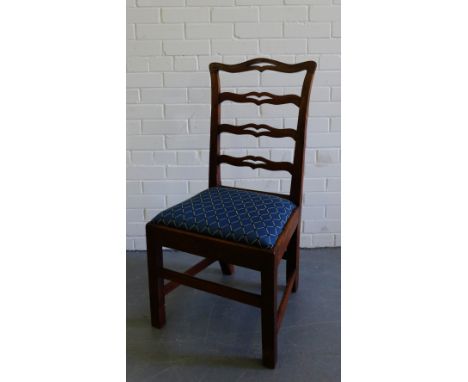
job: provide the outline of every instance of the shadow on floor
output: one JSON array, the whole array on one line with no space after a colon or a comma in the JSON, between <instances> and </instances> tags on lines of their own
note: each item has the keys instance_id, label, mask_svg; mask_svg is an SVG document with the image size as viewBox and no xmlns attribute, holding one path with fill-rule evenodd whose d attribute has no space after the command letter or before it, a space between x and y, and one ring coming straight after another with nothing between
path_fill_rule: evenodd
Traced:
<instances>
[{"instance_id":1,"label":"shadow on floor","mask_svg":"<svg viewBox=\"0 0 468 382\"><path fill-rule=\"evenodd\" d=\"M336 382L340 380L340 248L323 249L302 250L299 289L297 293L291 295L278 338L278 362L275 370L264 368L261 363L261 342L260 309L182 286L166 297L167 324L161 331L150 326L145 251L127 252L127 382L171 381L226 382L293 381ZM260 277L258 272L237 267L234 276L223 276L218 265L215 263L196 276L259 294ZM184 270L201 259L181 252L165 252L165 267L179 271ZM285 284L285 265L282 261L278 278L280 300Z\"/></svg>"}]
</instances>

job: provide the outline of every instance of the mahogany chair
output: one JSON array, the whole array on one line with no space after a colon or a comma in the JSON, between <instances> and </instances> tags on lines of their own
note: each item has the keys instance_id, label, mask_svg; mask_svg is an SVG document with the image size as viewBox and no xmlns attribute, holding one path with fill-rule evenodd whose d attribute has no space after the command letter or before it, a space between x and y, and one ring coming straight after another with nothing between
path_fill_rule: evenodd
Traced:
<instances>
[{"instance_id":1,"label":"mahogany chair","mask_svg":"<svg viewBox=\"0 0 468 382\"><path fill-rule=\"evenodd\" d=\"M300 224L306 128L310 90L317 63L311 61L295 64L286 64L270 59L258 58L234 65L215 63L210 64L211 88L211 121L209 167L209 188L195 196L162 212L146 225L147 251L151 321L153 327L162 328L165 323L165 296L181 284L261 308L262 344L263 365L274 369L277 358L277 336L290 294L298 289ZM276 95L265 92L253 92L241 94L220 91L219 71L238 73L253 70L261 72L268 70L286 73L305 71L301 94ZM257 104L295 104L298 108L297 129L279 129L263 124L249 124L238 126L220 123L220 104L225 101L250 102ZM289 137L295 140L295 146L293 162L274 162L259 156L234 157L220 154L220 133L244 134L273 137ZM289 195L246 190L221 185L220 168L221 162L236 166L288 171L292 175ZM193 277L215 261L219 261L223 273L229 275L233 273L235 265L249 268L261 272L261 294L252 293ZM206 258L183 273L178 273L163 266L163 246L183 251ZM286 260L286 287L280 303L277 307L277 269L282 258ZM164 278L170 281L164 285Z\"/></svg>"}]
</instances>

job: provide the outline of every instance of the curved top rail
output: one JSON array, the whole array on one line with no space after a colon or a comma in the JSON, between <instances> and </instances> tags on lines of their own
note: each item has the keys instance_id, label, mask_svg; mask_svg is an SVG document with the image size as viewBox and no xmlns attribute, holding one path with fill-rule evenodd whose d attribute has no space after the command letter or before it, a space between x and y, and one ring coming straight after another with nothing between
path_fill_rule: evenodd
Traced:
<instances>
[{"instance_id":1,"label":"curved top rail","mask_svg":"<svg viewBox=\"0 0 468 382\"><path fill-rule=\"evenodd\" d=\"M234 73L255 70L261 72L268 70L289 73L299 72L304 70L309 71L315 71L317 64L313 61L307 61L295 64L287 64L268 58L256 58L241 63L235 64L211 63L209 66L210 71L224 71ZM261 63L268 64L263 66L256 64L263 64Z\"/></svg>"}]
</instances>

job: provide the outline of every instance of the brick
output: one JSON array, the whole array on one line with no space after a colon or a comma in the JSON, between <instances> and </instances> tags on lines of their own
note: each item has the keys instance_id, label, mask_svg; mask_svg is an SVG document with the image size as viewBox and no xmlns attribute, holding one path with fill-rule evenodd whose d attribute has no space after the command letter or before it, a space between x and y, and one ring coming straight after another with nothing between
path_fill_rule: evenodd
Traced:
<instances>
[{"instance_id":1,"label":"brick","mask_svg":"<svg viewBox=\"0 0 468 382\"><path fill-rule=\"evenodd\" d=\"M187 120L143 120L143 128L142 130L143 134L156 135L172 135L176 134L179 135L183 134L187 134Z\"/></svg>"},{"instance_id":2,"label":"brick","mask_svg":"<svg viewBox=\"0 0 468 382\"><path fill-rule=\"evenodd\" d=\"M304 180L303 186L304 192L321 192L325 191L326 187L326 180L322 178L309 178Z\"/></svg>"},{"instance_id":3,"label":"brick","mask_svg":"<svg viewBox=\"0 0 468 382\"><path fill-rule=\"evenodd\" d=\"M311 21L333 21L340 20L340 7L334 7L318 6L316 7L310 7L310 13L309 17Z\"/></svg>"},{"instance_id":4,"label":"brick","mask_svg":"<svg viewBox=\"0 0 468 382\"><path fill-rule=\"evenodd\" d=\"M327 191L338 192L342 191L341 190L341 179L339 178L328 178L327 181Z\"/></svg>"},{"instance_id":5,"label":"brick","mask_svg":"<svg viewBox=\"0 0 468 382\"><path fill-rule=\"evenodd\" d=\"M177 154L177 163L181 165L200 164L200 156L198 151L179 151Z\"/></svg>"},{"instance_id":6,"label":"brick","mask_svg":"<svg viewBox=\"0 0 468 382\"><path fill-rule=\"evenodd\" d=\"M338 149L319 149L321 150L317 150L316 162L319 164L338 163L340 162L340 150Z\"/></svg>"},{"instance_id":7,"label":"brick","mask_svg":"<svg viewBox=\"0 0 468 382\"><path fill-rule=\"evenodd\" d=\"M300 72L296 73L282 73L270 71L266 71L262 73L261 82L261 86L294 86L301 87L305 76L305 74Z\"/></svg>"},{"instance_id":8,"label":"brick","mask_svg":"<svg viewBox=\"0 0 468 382\"><path fill-rule=\"evenodd\" d=\"M189 103L205 103L207 104L211 102L211 89L209 88L191 88L189 89L188 90L188 99Z\"/></svg>"},{"instance_id":9,"label":"brick","mask_svg":"<svg viewBox=\"0 0 468 382\"><path fill-rule=\"evenodd\" d=\"M282 4L283 2L283 0L236 0L236 4L239 5L275 5Z\"/></svg>"},{"instance_id":10,"label":"brick","mask_svg":"<svg viewBox=\"0 0 468 382\"><path fill-rule=\"evenodd\" d=\"M162 181L147 181L143 182L143 193L148 194L162 194L162 195L175 193L180 194L184 194L188 193L188 184L186 181L176 180L166 180Z\"/></svg>"},{"instance_id":11,"label":"brick","mask_svg":"<svg viewBox=\"0 0 468 382\"><path fill-rule=\"evenodd\" d=\"M152 165L154 164L153 159L153 152L149 151L133 151L131 156L133 164L138 165Z\"/></svg>"},{"instance_id":12,"label":"brick","mask_svg":"<svg viewBox=\"0 0 468 382\"><path fill-rule=\"evenodd\" d=\"M144 214L143 209L127 209L126 212L126 220L129 221L144 221Z\"/></svg>"},{"instance_id":13,"label":"brick","mask_svg":"<svg viewBox=\"0 0 468 382\"><path fill-rule=\"evenodd\" d=\"M235 36L241 38L259 38L278 37L282 37L282 23L235 23Z\"/></svg>"},{"instance_id":14,"label":"brick","mask_svg":"<svg viewBox=\"0 0 468 382\"><path fill-rule=\"evenodd\" d=\"M330 121L331 125L330 126L330 131L333 132L340 132L341 130L341 118L337 117L335 118L331 118Z\"/></svg>"},{"instance_id":15,"label":"brick","mask_svg":"<svg viewBox=\"0 0 468 382\"><path fill-rule=\"evenodd\" d=\"M263 21L306 21L308 17L307 12L307 6L272 6L270 7L262 7L260 10L260 20Z\"/></svg>"},{"instance_id":16,"label":"brick","mask_svg":"<svg viewBox=\"0 0 468 382\"><path fill-rule=\"evenodd\" d=\"M334 101L340 101L341 99L341 87L334 87L330 90L332 90L331 96L331 100Z\"/></svg>"},{"instance_id":17,"label":"brick","mask_svg":"<svg viewBox=\"0 0 468 382\"><path fill-rule=\"evenodd\" d=\"M178 195L168 194L166 197L166 201L167 207L171 207L184 201L185 201L191 197L192 196L187 194L185 195Z\"/></svg>"},{"instance_id":18,"label":"brick","mask_svg":"<svg viewBox=\"0 0 468 382\"><path fill-rule=\"evenodd\" d=\"M260 82L260 74L255 71L249 71L241 73L229 73L224 71L220 73L220 77L219 75L221 87L222 87L224 91L226 87L230 87L251 86L257 89ZM241 88L239 92L244 92ZM252 91L255 89L250 89L247 91Z\"/></svg>"},{"instance_id":19,"label":"brick","mask_svg":"<svg viewBox=\"0 0 468 382\"><path fill-rule=\"evenodd\" d=\"M172 119L195 118L209 118L210 114L210 105L192 104L182 104L176 105L169 104L165 106L165 113L166 119Z\"/></svg>"},{"instance_id":20,"label":"brick","mask_svg":"<svg viewBox=\"0 0 468 382\"><path fill-rule=\"evenodd\" d=\"M145 236L145 224L144 222L132 223L134 222L130 223L127 223L127 227L126 232L127 236Z\"/></svg>"},{"instance_id":21,"label":"brick","mask_svg":"<svg viewBox=\"0 0 468 382\"><path fill-rule=\"evenodd\" d=\"M273 149L272 151L271 149L270 159L274 161L283 162L293 162L293 150L291 149Z\"/></svg>"},{"instance_id":22,"label":"brick","mask_svg":"<svg viewBox=\"0 0 468 382\"><path fill-rule=\"evenodd\" d=\"M326 5L331 3L331 0L285 0L285 4L298 5L302 5L300 4L307 5Z\"/></svg>"},{"instance_id":23,"label":"brick","mask_svg":"<svg viewBox=\"0 0 468 382\"><path fill-rule=\"evenodd\" d=\"M152 9L128 8L126 11L126 19L128 24L133 24L138 23L136 24L149 23L160 23L160 12L158 8Z\"/></svg>"},{"instance_id":24,"label":"brick","mask_svg":"<svg viewBox=\"0 0 468 382\"><path fill-rule=\"evenodd\" d=\"M340 226L340 220L304 220L304 233L335 233L340 232L341 227Z\"/></svg>"},{"instance_id":25,"label":"brick","mask_svg":"<svg viewBox=\"0 0 468 382\"><path fill-rule=\"evenodd\" d=\"M126 190L127 194L141 194L142 192L141 182L137 181L127 181L126 184Z\"/></svg>"},{"instance_id":26,"label":"brick","mask_svg":"<svg viewBox=\"0 0 468 382\"><path fill-rule=\"evenodd\" d=\"M160 195L141 195L135 196L130 194L127 198L127 208L147 208L152 207L161 208L165 207L165 200L164 196Z\"/></svg>"},{"instance_id":27,"label":"brick","mask_svg":"<svg viewBox=\"0 0 468 382\"><path fill-rule=\"evenodd\" d=\"M321 70L340 70L341 66L341 59L340 55L321 55L320 60L319 66Z\"/></svg>"},{"instance_id":28,"label":"brick","mask_svg":"<svg viewBox=\"0 0 468 382\"><path fill-rule=\"evenodd\" d=\"M159 165L176 164L176 152L172 151L157 151L153 153L154 159L154 164Z\"/></svg>"},{"instance_id":29,"label":"brick","mask_svg":"<svg viewBox=\"0 0 468 382\"><path fill-rule=\"evenodd\" d=\"M185 57L181 56L183 57L175 57L174 69L177 71L188 71L192 72L197 70L197 58L195 57Z\"/></svg>"},{"instance_id":30,"label":"brick","mask_svg":"<svg viewBox=\"0 0 468 382\"><path fill-rule=\"evenodd\" d=\"M149 7L168 6L184 6L185 4L185 0L137 0L137 5L140 7Z\"/></svg>"},{"instance_id":31,"label":"brick","mask_svg":"<svg viewBox=\"0 0 468 382\"><path fill-rule=\"evenodd\" d=\"M210 86L210 78L208 73L187 73L179 72L177 73L171 72L167 73L164 73L164 82L165 86L172 87L206 87Z\"/></svg>"},{"instance_id":32,"label":"brick","mask_svg":"<svg viewBox=\"0 0 468 382\"><path fill-rule=\"evenodd\" d=\"M235 186L241 188L270 192L279 192L280 188L280 179L244 179L235 181Z\"/></svg>"},{"instance_id":33,"label":"brick","mask_svg":"<svg viewBox=\"0 0 468 382\"><path fill-rule=\"evenodd\" d=\"M316 206L318 207L303 207L302 212L303 216L308 218L306 219L324 219L325 217L325 207L321 206Z\"/></svg>"},{"instance_id":34,"label":"brick","mask_svg":"<svg viewBox=\"0 0 468 382\"><path fill-rule=\"evenodd\" d=\"M139 90L137 89L127 89L126 96L126 103L129 104L139 103L140 101Z\"/></svg>"},{"instance_id":35,"label":"brick","mask_svg":"<svg viewBox=\"0 0 468 382\"><path fill-rule=\"evenodd\" d=\"M308 120L307 127L309 132L328 132L329 128L329 119L327 118L309 118ZM296 129L297 127L297 118L285 118L284 123L284 127L287 128L291 128Z\"/></svg>"},{"instance_id":36,"label":"brick","mask_svg":"<svg viewBox=\"0 0 468 382\"><path fill-rule=\"evenodd\" d=\"M332 36L337 38L341 37L341 22L338 21L334 21L332 24Z\"/></svg>"},{"instance_id":37,"label":"brick","mask_svg":"<svg viewBox=\"0 0 468 382\"><path fill-rule=\"evenodd\" d=\"M311 107L309 111L309 115L313 117L334 116L339 116L341 111L341 107L339 102L315 102L315 104Z\"/></svg>"},{"instance_id":38,"label":"brick","mask_svg":"<svg viewBox=\"0 0 468 382\"><path fill-rule=\"evenodd\" d=\"M323 233L319 234L313 234L312 237L312 248L329 247L333 247L335 242L334 235L332 234L326 234Z\"/></svg>"},{"instance_id":39,"label":"brick","mask_svg":"<svg viewBox=\"0 0 468 382\"><path fill-rule=\"evenodd\" d=\"M309 53L336 53L340 52L340 39L320 39L308 39L308 49Z\"/></svg>"},{"instance_id":40,"label":"brick","mask_svg":"<svg viewBox=\"0 0 468 382\"><path fill-rule=\"evenodd\" d=\"M318 86L336 86L341 84L341 75L340 71L327 71L322 70L318 71L314 80L314 83Z\"/></svg>"},{"instance_id":41,"label":"brick","mask_svg":"<svg viewBox=\"0 0 468 382\"><path fill-rule=\"evenodd\" d=\"M259 143L260 147L264 147L273 148L275 147L280 148L294 148L294 140L290 138L274 138L265 136L261 136L259 139Z\"/></svg>"},{"instance_id":42,"label":"brick","mask_svg":"<svg viewBox=\"0 0 468 382\"><path fill-rule=\"evenodd\" d=\"M310 163L305 167L304 174L305 178L317 177L336 176L340 176L340 168L341 168L340 164L319 165L318 167L315 163Z\"/></svg>"},{"instance_id":43,"label":"brick","mask_svg":"<svg viewBox=\"0 0 468 382\"><path fill-rule=\"evenodd\" d=\"M260 108L262 117L270 118L273 117L297 117L299 112L298 107L292 104L276 105L268 104L264 104L260 106Z\"/></svg>"},{"instance_id":44,"label":"brick","mask_svg":"<svg viewBox=\"0 0 468 382\"><path fill-rule=\"evenodd\" d=\"M284 28L284 37L311 37L315 38L322 37L329 37L331 34L331 27L330 23L317 23L308 22L304 23L285 23Z\"/></svg>"},{"instance_id":45,"label":"brick","mask_svg":"<svg viewBox=\"0 0 468 382\"><path fill-rule=\"evenodd\" d=\"M135 26L134 24L127 24L126 32L127 40L134 40L136 39Z\"/></svg>"},{"instance_id":46,"label":"brick","mask_svg":"<svg viewBox=\"0 0 468 382\"><path fill-rule=\"evenodd\" d=\"M137 250L146 250L146 238L134 238L134 249Z\"/></svg>"},{"instance_id":47,"label":"brick","mask_svg":"<svg viewBox=\"0 0 468 382\"><path fill-rule=\"evenodd\" d=\"M159 56L157 57L152 57L149 61L149 70L152 71L169 71L173 69L173 57L163 56Z\"/></svg>"},{"instance_id":48,"label":"brick","mask_svg":"<svg viewBox=\"0 0 468 382\"><path fill-rule=\"evenodd\" d=\"M307 193L307 191L304 195L304 205L329 205L327 204L335 205L340 205L340 193L336 192L319 192Z\"/></svg>"},{"instance_id":49,"label":"brick","mask_svg":"<svg viewBox=\"0 0 468 382\"><path fill-rule=\"evenodd\" d=\"M163 82L162 81L162 74L158 73L127 73L127 87L132 88L155 87L161 87Z\"/></svg>"},{"instance_id":50,"label":"brick","mask_svg":"<svg viewBox=\"0 0 468 382\"><path fill-rule=\"evenodd\" d=\"M159 40L174 39L184 39L184 28L183 24L139 24L136 29L138 39L155 39Z\"/></svg>"},{"instance_id":51,"label":"brick","mask_svg":"<svg viewBox=\"0 0 468 382\"><path fill-rule=\"evenodd\" d=\"M231 8L213 8L211 14L212 22L225 22L248 21L258 21L259 13L258 8L254 7L235 7Z\"/></svg>"},{"instance_id":52,"label":"brick","mask_svg":"<svg viewBox=\"0 0 468 382\"><path fill-rule=\"evenodd\" d=\"M127 179L132 180L141 180L162 179L165 177L165 170L163 166L140 166L138 167L127 167ZM135 208L140 206L132 206ZM144 204L143 207L147 207Z\"/></svg>"},{"instance_id":53,"label":"brick","mask_svg":"<svg viewBox=\"0 0 468 382\"><path fill-rule=\"evenodd\" d=\"M263 53L307 53L307 40L303 39L283 39L285 40L277 39L261 39L260 42L260 51Z\"/></svg>"},{"instance_id":54,"label":"brick","mask_svg":"<svg viewBox=\"0 0 468 382\"><path fill-rule=\"evenodd\" d=\"M148 70L148 59L145 57L129 56L131 57L127 57L127 72L147 72Z\"/></svg>"},{"instance_id":55,"label":"brick","mask_svg":"<svg viewBox=\"0 0 468 382\"><path fill-rule=\"evenodd\" d=\"M313 133L308 136L307 143L307 147L322 148L331 148L340 146L340 133Z\"/></svg>"},{"instance_id":56,"label":"brick","mask_svg":"<svg viewBox=\"0 0 468 382\"><path fill-rule=\"evenodd\" d=\"M234 0L187 0L187 6L233 6L234 4Z\"/></svg>"},{"instance_id":57,"label":"brick","mask_svg":"<svg viewBox=\"0 0 468 382\"><path fill-rule=\"evenodd\" d=\"M200 192L208 188L208 181L206 180L190 180L189 183L189 191L191 194L195 194Z\"/></svg>"},{"instance_id":58,"label":"brick","mask_svg":"<svg viewBox=\"0 0 468 382\"><path fill-rule=\"evenodd\" d=\"M175 135L173 136L166 136L166 145L168 149L201 149L205 148L205 149L209 148L209 135L191 135L179 136Z\"/></svg>"},{"instance_id":59,"label":"brick","mask_svg":"<svg viewBox=\"0 0 468 382\"><path fill-rule=\"evenodd\" d=\"M141 121L139 120L127 120L126 123L126 131L127 135L137 135L141 134Z\"/></svg>"},{"instance_id":60,"label":"brick","mask_svg":"<svg viewBox=\"0 0 468 382\"><path fill-rule=\"evenodd\" d=\"M223 103L221 107L221 119L230 118L240 118L253 117L259 118L259 108L256 104L246 103L243 104L239 103Z\"/></svg>"},{"instance_id":61,"label":"brick","mask_svg":"<svg viewBox=\"0 0 468 382\"><path fill-rule=\"evenodd\" d=\"M127 56L142 56L161 55L162 51L162 42L154 40L148 41L135 40L127 41Z\"/></svg>"},{"instance_id":62,"label":"brick","mask_svg":"<svg viewBox=\"0 0 468 382\"><path fill-rule=\"evenodd\" d=\"M226 39L224 40L212 40L212 53L217 54L254 54L258 53L258 40L234 40Z\"/></svg>"},{"instance_id":63,"label":"brick","mask_svg":"<svg viewBox=\"0 0 468 382\"><path fill-rule=\"evenodd\" d=\"M208 134L210 130L210 120L208 119L190 119L189 124L189 129L191 133L200 134Z\"/></svg>"},{"instance_id":64,"label":"brick","mask_svg":"<svg viewBox=\"0 0 468 382\"><path fill-rule=\"evenodd\" d=\"M141 89L141 103L146 104L158 104L177 103L181 103L186 102L186 89L172 88L148 88L144 89Z\"/></svg>"},{"instance_id":65,"label":"brick","mask_svg":"<svg viewBox=\"0 0 468 382\"><path fill-rule=\"evenodd\" d=\"M246 135L222 134L221 135L221 147L225 149L232 148L258 148L258 138L252 136Z\"/></svg>"},{"instance_id":66,"label":"brick","mask_svg":"<svg viewBox=\"0 0 468 382\"><path fill-rule=\"evenodd\" d=\"M186 55L209 54L210 52L209 41L205 40L178 41L167 40L169 41L163 41L163 50L165 54L170 55Z\"/></svg>"},{"instance_id":67,"label":"brick","mask_svg":"<svg viewBox=\"0 0 468 382\"><path fill-rule=\"evenodd\" d=\"M150 105L132 104L127 106L127 110L126 114L128 119L143 119L147 118L152 119L162 119L162 105Z\"/></svg>"},{"instance_id":68,"label":"brick","mask_svg":"<svg viewBox=\"0 0 468 382\"><path fill-rule=\"evenodd\" d=\"M327 219L340 219L341 217L341 207L339 206L327 206L326 209L326 215Z\"/></svg>"},{"instance_id":69,"label":"brick","mask_svg":"<svg viewBox=\"0 0 468 382\"><path fill-rule=\"evenodd\" d=\"M162 18L163 22L171 23L178 22L210 22L210 8L204 7L181 7L179 8L162 8Z\"/></svg>"},{"instance_id":70,"label":"brick","mask_svg":"<svg viewBox=\"0 0 468 382\"><path fill-rule=\"evenodd\" d=\"M167 177L170 179L206 179L208 176L208 166L168 166L167 169Z\"/></svg>"},{"instance_id":71,"label":"brick","mask_svg":"<svg viewBox=\"0 0 468 382\"><path fill-rule=\"evenodd\" d=\"M164 141L162 136L151 136L147 135L145 136L127 136L127 149L132 150L155 150L164 148Z\"/></svg>"},{"instance_id":72,"label":"brick","mask_svg":"<svg viewBox=\"0 0 468 382\"><path fill-rule=\"evenodd\" d=\"M229 24L219 23L221 24L192 24L188 23L190 24L186 24L186 33L187 39L198 39L227 38L231 38L233 35L233 25Z\"/></svg>"}]
</instances>

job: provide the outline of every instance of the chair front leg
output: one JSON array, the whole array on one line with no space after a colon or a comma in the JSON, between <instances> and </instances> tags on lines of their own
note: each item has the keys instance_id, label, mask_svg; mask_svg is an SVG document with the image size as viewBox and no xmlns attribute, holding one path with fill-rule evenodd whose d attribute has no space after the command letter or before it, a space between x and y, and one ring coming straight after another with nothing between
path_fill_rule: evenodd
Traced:
<instances>
[{"instance_id":1,"label":"chair front leg","mask_svg":"<svg viewBox=\"0 0 468 382\"><path fill-rule=\"evenodd\" d=\"M277 306L276 302L277 296L277 266L273 258L261 272L261 298L262 302L261 309L262 339L262 355L263 363L266 367L275 368L277 357Z\"/></svg>"},{"instance_id":2,"label":"chair front leg","mask_svg":"<svg viewBox=\"0 0 468 382\"><path fill-rule=\"evenodd\" d=\"M150 303L151 325L157 328L162 328L166 322L165 311L164 278L160 277L163 266L163 260L162 245L161 245L154 226L148 224L146 227L147 253L148 274Z\"/></svg>"},{"instance_id":3,"label":"chair front leg","mask_svg":"<svg viewBox=\"0 0 468 382\"><path fill-rule=\"evenodd\" d=\"M296 269L297 272L295 281L292 290L293 293L297 291L298 287L299 275L300 241L300 225L299 225L290 240L287 251L286 268L286 278L287 284Z\"/></svg>"}]
</instances>

